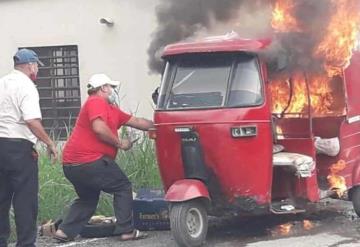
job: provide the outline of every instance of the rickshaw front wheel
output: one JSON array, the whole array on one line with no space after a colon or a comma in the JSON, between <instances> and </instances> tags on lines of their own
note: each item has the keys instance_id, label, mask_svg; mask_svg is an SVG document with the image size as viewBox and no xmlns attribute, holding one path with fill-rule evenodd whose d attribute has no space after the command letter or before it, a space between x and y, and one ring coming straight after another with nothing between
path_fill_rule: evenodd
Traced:
<instances>
[{"instance_id":1,"label":"rickshaw front wheel","mask_svg":"<svg viewBox=\"0 0 360 247\"><path fill-rule=\"evenodd\" d=\"M206 207L202 201L198 199L189 201L173 203L171 204L170 217L171 231L174 238L178 245L187 247L190 246L201 246L205 241L207 233L208 227L208 219Z\"/></svg>"},{"instance_id":2,"label":"rickshaw front wheel","mask_svg":"<svg viewBox=\"0 0 360 247\"><path fill-rule=\"evenodd\" d=\"M357 215L360 217L360 188L359 186L354 188L353 188L351 193L351 197L353 205L353 207Z\"/></svg>"}]
</instances>

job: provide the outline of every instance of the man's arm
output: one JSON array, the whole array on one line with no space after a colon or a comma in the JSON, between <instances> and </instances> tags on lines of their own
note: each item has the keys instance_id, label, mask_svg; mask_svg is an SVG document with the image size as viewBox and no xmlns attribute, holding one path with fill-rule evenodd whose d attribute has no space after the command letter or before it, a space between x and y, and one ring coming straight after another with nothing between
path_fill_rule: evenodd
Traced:
<instances>
[{"instance_id":1,"label":"man's arm","mask_svg":"<svg viewBox=\"0 0 360 247\"><path fill-rule=\"evenodd\" d=\"M146 131L147 130L154 127L153 121L142 118L139 118L132 116L128 122L124 125L129 126L138 129Z\"/></svg>"},{"instance_id":2,"label":"man's arm","mask_svg":"<svg viewBox=\"0 0 360 247\"><path fill-rule=\"evenodd\" d=\"M48 149L49 152L53 155L53 159L57 159L57 152L56 147L54 143L50 138L45 131L43 127L40 119L28 119L30 120L25 120L26 125L27 125L34 135L41 141L47 145Z\"/></svg>"},{"instance_id":3,"label":"man's arm","mask_svg":"<svg viewBox=\"0 0 360 247\"><path fill-rule=\"evenodd\" d=\"M105 122L100 118L96 118L96 119L92 121L92 129L95 133L99 139L108 144L121 149L126 150L130 149L132 145L130 141L126 139L121 139L121 140L114 134L112 132Z\"/></svg>"}]
</instances>

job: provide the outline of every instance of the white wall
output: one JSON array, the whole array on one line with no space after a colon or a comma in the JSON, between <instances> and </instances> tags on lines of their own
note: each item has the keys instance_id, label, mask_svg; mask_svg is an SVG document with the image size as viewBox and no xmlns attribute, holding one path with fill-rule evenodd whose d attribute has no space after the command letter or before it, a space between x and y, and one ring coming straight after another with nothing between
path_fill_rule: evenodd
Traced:
<instances>
[{"instance_id":1,"label":"white wall","mask_svg":"<svg viewBox=\"0 0 360 247\"><path fill-rule=\"evenodd\" d=\"M139 106L137 115L141 116L152 117L151 93L160 81L160 77L156 75L149 75L147 65L147 50L150 40L150 35L156 27L156 22L154 9L158 0L17 0L2 0L0 4L0 31L1 35L0 44L0 74L4 76L12 67L12 57L18 47L69 45L78 45L82 102L86 97L86 82L93 73L106 73L111 77L122 82L121 93L126 96L122 102L122 107L128 111L133 111ZM98 22L101 17L111 17L115 23L112 28Z\"/></svg>"}]
</instances>

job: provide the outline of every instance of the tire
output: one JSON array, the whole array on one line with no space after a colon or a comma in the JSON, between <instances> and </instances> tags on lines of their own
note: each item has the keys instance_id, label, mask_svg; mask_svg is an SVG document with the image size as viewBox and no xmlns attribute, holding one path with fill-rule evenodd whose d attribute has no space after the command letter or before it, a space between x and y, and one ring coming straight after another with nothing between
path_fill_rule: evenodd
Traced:
<instances>
[{"instance_id":1,"label":"tire","mask_svg":"<svg viewBox=\"0 0 360 247\"><path fill-rule=\"evenodd\" d=\"M190 247L201 246L205 242L208 228L208 222L207 211L203 203L199 200L193 200L185 202L177 203L172 203L171 206L170 217L170 221L171 231L174 238L178 245L182 247Z\"/></svg>"},{"instance_id":2,"label":"tire","mask_svg":"<svg viewBox=\"0 0 360 247\"><path fill-rule=\"evenodd\" d=\"M84 238L99 238L108 237L112 236L115 229L115 223L104 223L102 224L89 224L85 225L80 233L80 236Z\"/></svg>"},{"instance_id":3,"label":"tire","mask_svg":"<svg viewBox=\"0 0 360 247\"><path fill-rule=\"evenodd\" d=\"M353 189L351 193L351 197L353 205L353 207L357 215L360 217L360 187L357 187L353 188Z\"/></svg>"}]
</instances>

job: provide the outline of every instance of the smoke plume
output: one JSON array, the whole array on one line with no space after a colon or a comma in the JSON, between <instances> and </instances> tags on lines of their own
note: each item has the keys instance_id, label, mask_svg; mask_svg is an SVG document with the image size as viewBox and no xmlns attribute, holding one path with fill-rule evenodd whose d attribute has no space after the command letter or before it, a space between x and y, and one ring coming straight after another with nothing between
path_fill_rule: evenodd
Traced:
<instances>
[{"instance_id":1,"label":"smoke plume","mask_svg":"<svg viewBox=\"0 0 360 247\"><path fill-rule=\"evenodd\" d=\"M286 69L289 73L293 70L297 70L312 71L321 70L321 65L323 62L321 58L317 59L313 59L313 52L314 50L321 40L328 25L331 14L331 1L327 0L319 0L315 1L311 0L303 0L299 1L295 1L292 12L293 16L297 21L297 25L300 30L291 32L278 32L273 34L273 47L268 52L269 59L277 62L282 59L286 59Z\"/></svg>"},{"instance_id":2,"label":"smoke plume","mask_svg":"<svg viewBox=\"0 0 360 247\"><path fill-rule=\"evenodd\" d=\"M245 5L250 12L260 8L262 4L266 0L254 0L250 1L246 0L167 0L161 0L156 10L158 24L158 28L153 35L153 39L148 50L149 58L149 67L152 72L161 72L162 67L163 65L160 58L160 54L165 46L172 43L188 39L198 33L211 33L212 27L215 27L230 20L238 17L240 8ZM234 30L234 28L229 30L223 30L222 34Z\"/></svg>"},{"instance_id":3,"label":"smoke plume","mask_svg":"<svg viewBox=\"0 0 360 247\"><path fill-rule=\"evenodd\" d=\"M277 66L282 62L286 65L286 70L290 72L294 69L314 72L324 70L324 64L328 63L326 55L315 53L329 30L331 19L337 12L340 7L346 8L354 15L359 12L359 0L248 0L161 0L157 8L158 29L153 33L153 38L148 50L149 58L149 67L151 71L160 73L163 66L160 55L164 47L168 44L201 36L216 35L222 35L235 30L242 38L272 38L273 42L272 47L263 55ZM272 13L276 4L288 4L291 8L287 17L295 18L297 27L292 30L278 30L272 27Z\"/></svg>"}]
</instances>

